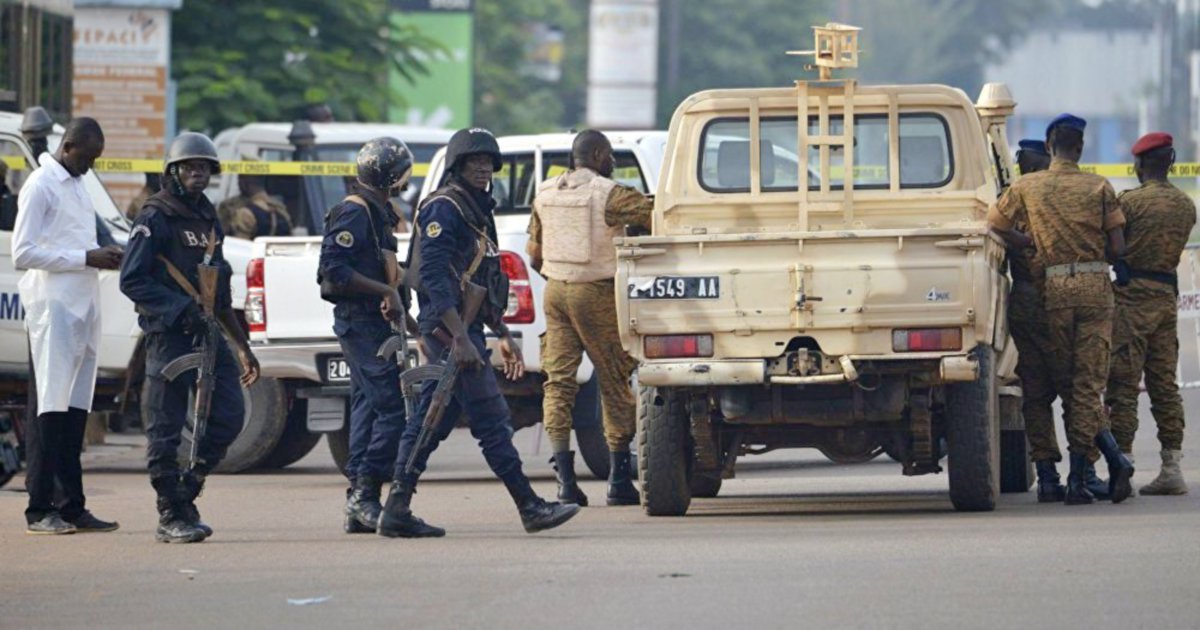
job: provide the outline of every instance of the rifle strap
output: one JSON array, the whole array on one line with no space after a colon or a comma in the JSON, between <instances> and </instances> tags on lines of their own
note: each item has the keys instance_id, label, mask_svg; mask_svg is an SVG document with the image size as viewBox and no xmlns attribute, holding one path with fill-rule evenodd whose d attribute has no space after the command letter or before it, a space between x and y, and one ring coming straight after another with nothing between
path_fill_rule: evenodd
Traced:
<instances>
[{"instance_id":1,"label":"rifle strap","mask_svg":"<svg viewBox=\"0 0 1200 630\"><path fill-rule=\"evenodd\" d=\"M164 264L169 274L181 288L199 304L203 301L199 293L183 273L171 261L161 254L155 257Z\"/></svg>"}]
</instances>

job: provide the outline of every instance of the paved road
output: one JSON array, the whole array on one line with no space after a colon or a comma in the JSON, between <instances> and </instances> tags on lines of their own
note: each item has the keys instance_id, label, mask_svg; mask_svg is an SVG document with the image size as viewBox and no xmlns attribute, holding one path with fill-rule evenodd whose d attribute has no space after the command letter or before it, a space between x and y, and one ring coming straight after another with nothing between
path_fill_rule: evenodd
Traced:
<instances>
[{"instance_id":1,"label":"paved road","mask_svg":"<svg viewBox=\"0 0 1200 630\"><path fill-rule=\"evenodd\" d=\"M216 536L202 545L165 545L153 543L153 498L136 449L111 447L90 456L87 483L93 510L123 523L118 533L50 538L24 536L19 478L0 494L0 628L71 627L253 627L592 628L862 627L867 628L1200 628L1200 440L1191 432L1185 469L1198 492L1183 498L1141 497L1120 505L1038 506L1032 494L1006 495L994 514L957 514L948 503L944 475L905 479L888 459L857 466L836 466L805 450L745 459L719 499L696 501L687 518L649 519L637 508L590 508L560 530L533 536L524 534L503 487L490 478L467 433L459 431L444 448L415 500L417 513L451 531L443 540L404 541L341 534L339 513L344 486L323 445L293 468L274 474L214 478L200 505ZM531 434L517 434L539 492L553 493L552 477L543 455L533 456ZM1136 443L1142 483L1157 469L1156 443L1148 430ZM603 484L589 480L583 487L594 499L602 496ZM326 598L323 602L298 607L288 599Z\"/></svg>"}]
</instances>

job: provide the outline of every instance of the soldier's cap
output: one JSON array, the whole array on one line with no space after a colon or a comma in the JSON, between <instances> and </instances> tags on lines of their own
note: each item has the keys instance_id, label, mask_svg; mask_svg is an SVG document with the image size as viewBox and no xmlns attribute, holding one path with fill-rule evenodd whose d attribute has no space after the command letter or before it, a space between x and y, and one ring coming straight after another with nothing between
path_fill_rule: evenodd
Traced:
<instances>
[{"instance_id":1,"label":"soldier's cap","mask_svg":"<svg viewBox=\"0 0 1200 630\"><path fill-rule=\"evenodd\" d=\"M1163 132L1152 132L1144 135L1136 141L1132 148L1132 155L1139 156L1150 151L1161 148L1169 148L1173 147L1173 138L1170 134Z\"/></svg>"},{"instance_id":2,"label":"soldier's cap","mask_svg":"<svg viewBox=\"0 0 1200 630\"><path fill-rule=\"evenodd\" d=\"M1046 128L1046 137L1048 138L1054 129L1061 126L1078 130L1082 133L1085 129L1087 123L1084 119L1069 113L1063 113L1052 120Z\"/></svg>"},{"instance_id":3,"label":"soldier's cap","mask_svg":"<svg viewBox=\"0 0 1200 630\"><path fill-rule=\"evenodd\" d=\"M1018 145L1020 150L1043 155L1049 155L1046 146L1045 141L1034 139L1024 139L1019 141Z\"/></svg>"}]
</instances>

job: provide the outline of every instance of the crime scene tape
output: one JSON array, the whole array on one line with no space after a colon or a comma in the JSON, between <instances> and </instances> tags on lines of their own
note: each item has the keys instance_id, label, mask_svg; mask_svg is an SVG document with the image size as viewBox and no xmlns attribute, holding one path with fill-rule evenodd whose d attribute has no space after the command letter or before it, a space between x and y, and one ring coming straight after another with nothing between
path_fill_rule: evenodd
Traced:
<instances>
[{"instance_id":1,"label":"crime scene tape","mask_svg":"<svg viewBox=\"0 0 1200 630\"><path fill-rule=\"evenodd\" d=\"M357 172L355 163L347 162L271 162L249 161L221 161L222 171L232 173L271 176L317 176L340 177L354 176ZM162 169L162 161L155 159L100 158L93 167L100 172L123 173L159 173ZM1081 164L1081 170L1111 178L1136 178L1132 164ZM1200 178L1200 163L1177 163L1171 168L1170 176L1176 178ZM855 172L862 177L886 177L886 167L860 166L855 168ZM27 167L24 158L13 156L3 156L2 160L11 170L22 170ZM428 175L429 163L414 164L413 176L422 177ZM834 176L839 178L841 174L835 171Z\"/></svg>"},{"instance_id":2,"label":"crime scene tape","mask_svg":"<svg viewBox=\"0 0 1200 630\"><path fill-rule=\"evenodd\" d=\"M357 172L356 164L351 162L283 162L239 161L221 161L222 171L231 173L270 176L318 176L341 177L354 176ZM110 173L161 173L163 169L163 161L155 159L100 158L96 162L94 166L95 171ZM4 156L3 160L12 170L21 170L26 168L26 162L23 158L14 156ZM427 175L429 167L427 163L414 164L413 175L419 177Z\"/></svg>"}]
</instances>

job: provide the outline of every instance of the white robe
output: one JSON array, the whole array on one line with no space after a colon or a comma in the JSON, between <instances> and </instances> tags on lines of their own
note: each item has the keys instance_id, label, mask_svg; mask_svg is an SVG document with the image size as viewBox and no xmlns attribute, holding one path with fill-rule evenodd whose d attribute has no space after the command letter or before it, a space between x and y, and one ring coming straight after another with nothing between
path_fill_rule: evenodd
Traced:
<instances>
[{"instance_id":1,"label":"white robe","mask_svg":"<svg viewBox=\"0 0 1200 630\"><path fill-rule=\"evenodd\" d=\"M81 177L73 177L48 152L39 157L40 167L30 175L18 195L18 211L12 242L12 257L15 268L27 270L18 285L31 347L31 356L37 381L39 413L67 411L69 407L91 410L97 371L97 352L100 340L99 287L98 269L86 267L86 252L98 247L94 207Z\"/></svg>"}]
</instances>

